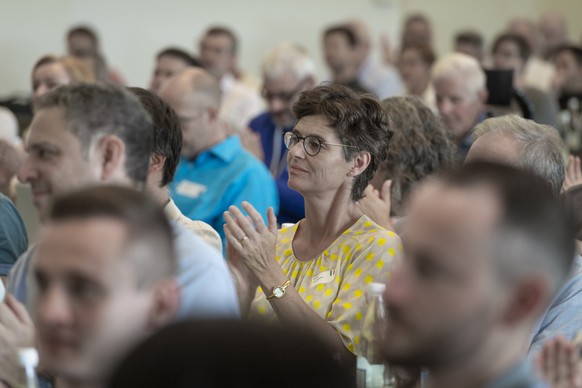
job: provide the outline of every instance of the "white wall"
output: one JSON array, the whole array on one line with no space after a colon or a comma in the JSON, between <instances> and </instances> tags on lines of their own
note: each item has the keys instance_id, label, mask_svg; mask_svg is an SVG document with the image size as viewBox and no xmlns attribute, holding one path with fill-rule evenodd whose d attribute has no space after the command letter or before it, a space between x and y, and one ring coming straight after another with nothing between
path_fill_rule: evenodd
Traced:
<instances>
[{"instance_id":1,"label":"white wall","mask_svg":"<svg viewBox=\"0 0 582 388\"><path fill-rule=\"evenodd\" d=\"M581 43L582 27L580 20L582 13L582 0L577 0L401 0L400 9L404 17L408 14L414 12L421 12L429 16L433 21L435 37L435 47L439 53L446 53L452 49L452 42L454 34L462 29L473 29L483 34L486 41L488 51L495 36L503 30L511 19L517 17L524 17L537 21L542 12L549 9L557 9L565 15L570 32L571 39L577 43Z\"/></svg>"},{"instance_id":2,"label":"white wall","mask_svg":"<svg viewBox=\"0 0 582 388\"><path fill-rule=\"evenodd\" d=\"M582 31L582 23L578 23L582 10L582 0L311 0L94 0L0 0L0 98L15 93L27 94L30 88L29 73L34 62L45 53L62 53L64 49L64 33L72 24L89 23L99 31L105 54L109 62L122 73L130 85L144 86L148 84L155 53L165 46L178 45L190 51L194 50L199 37L210 24L218 23L230 26L237 32L242 43L241 66L248 71L258 74L261 58L276 42L288 40L303 44L315 58L320 68L320 74L324 74L320 48L321 32L329 24L355 17L367 21L375 38L384 30L397 42L402 16L414 11L422 11L431 17L435 25L436 47L441 54L450 50L452 34L460 29L472 27L482 32L489 42L512 18L519 15L537 19L541 12L552 7L559 9L567 16L572 38L579 42Z\"/></svg>"},{"instance_id":3,"label":"white wall","mask_svg":"<svg viewBox=\"0 0 582 388\"><path fill-rule=\"evenodd\" d=\"M208 26L215 23L231 26L238 34L242 44L240 61L243 68L258 75L261 59L271 46L282 40L293 41L304 45L314 57L320 66L320 74L324 73L320 51L321 31L329 24L355 17L366 20L376 37L382 29L394 35L399 27L395 24L399 19L399 0L168 0L162 1L131 0L0 0L0 49L2 61L0 67L0 98L16 92L26 94L30 87L29 73L32 66L39 57L48 53L62 54L65 48L64 34L72 24L88 23L98 29L105 55L110 64L122 73L130 85L147 86L155 53L165 46L176 45L191 51L195 49L199 37Z\"/></svg>"}]
</instances>

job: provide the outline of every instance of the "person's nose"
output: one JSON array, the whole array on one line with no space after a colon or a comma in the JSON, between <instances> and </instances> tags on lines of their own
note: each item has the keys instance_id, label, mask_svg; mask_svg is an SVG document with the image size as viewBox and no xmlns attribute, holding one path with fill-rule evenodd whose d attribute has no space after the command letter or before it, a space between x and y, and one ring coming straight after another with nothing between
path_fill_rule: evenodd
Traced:
<instances>
[{"instance_id":1,"label":"person's nose","mask_svg":"<svg viewBox=\"0 0 582 388\"><path fill-rule=\"evenodd\" d=\"M70 322L72 318L72 314L69 302L65 290L60 287L51 286L39 294L37 309L37 318L40 323L48 325L61 324L65 324Z\"/></svg>"},{"instance_id":2,"label":"person's nose","mask_svg":"<svg viewBox=\"0 0 582 388\"><path fill-rule=\"evenodd\" d=\"M18 180L23 183L28 183L33 181L38 178L38 171L34 168L33 164L28 156L25 159L18 172L17 175Z\"/></svg>"},{"instance_id":3,"label":"person's nose","mask_svg":"<svg viewBox=\"0 0 582 388\"><path fill-rule=\"evenodd\" d=\"M37 86L33 93L33 98L37 100L45 94L50 91L46 85L42 83Z\"/></svg>"},{"instance_id":4,"label":"person's nose","mask_svg":"<svg viewBox=\"0 0 582 388\"><path fill-rule=\"evenodd\" d=\"M294 158L298 158L302 159L305 158L305 152L303 144L303 140L299 139L298 140L298 141L289 148L288 153L288 154L291 159Z\"/></svg>"},{"instance_id":5,"label":"person's nose","mask_svg":"<svg viewBox=\"0 0 582 388\"><path fill-rule=\"evenodd\" d=\"M447 115L451 113L453 105L452 104L449 100L445 98L440 101L438 105L438 109L441 115Z\"/></svg>"},{"instance_id":6,"label":"person's nose","mask_svg":"<svg viewBox=\"0 0 582 388\"><path fill-rule=\"evenodd\" d=\"M287 103L282 99L279 97L274 97L269 100L269 108L271 112L275 113L282 112L286 107Z\"/></svg>"}]
</instances>

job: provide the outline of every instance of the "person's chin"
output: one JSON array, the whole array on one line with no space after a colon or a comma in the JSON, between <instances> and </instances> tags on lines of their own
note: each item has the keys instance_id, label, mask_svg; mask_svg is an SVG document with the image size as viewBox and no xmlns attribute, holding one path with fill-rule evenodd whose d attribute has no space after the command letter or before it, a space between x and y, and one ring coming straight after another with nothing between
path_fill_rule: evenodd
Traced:
<instances>
[{"instance_id":1,"label":"person's chin","mask_svg":"<svg viewBox=\"0 0 582 388\"><path fill-rule=\"evenodd\" d=\"M303 195L303 192L301 184L295 179L294 178L292 174L290 173L288 181L288 187L292 190L296 191Z\"/></svg>"},{"instance_id":2,"label":"person's chin","mask_svg":"<svg viewBox=\"0 0 582 388\"><path fill-rule=\"evenodd\" d=\"M63 374L66 370L70 370L75 363L79 362L79 355L73 347L63 344L55 344L53 343L49 344L45 343L41 345L41 359L46 360L45 364L47 369L54 373Z\"/></svg>"},{"instance_id":3,"label":"person's chin","mask_svg":"<svg viewBox=\"0 0 582 388\"><path fill-rule=\"evenodd\" d=\"M33 203L37 210L39 215L42 217L48 213L52 199L52 197L46 193L34 193L33 196Z\"/></svg>"}]
</instances>

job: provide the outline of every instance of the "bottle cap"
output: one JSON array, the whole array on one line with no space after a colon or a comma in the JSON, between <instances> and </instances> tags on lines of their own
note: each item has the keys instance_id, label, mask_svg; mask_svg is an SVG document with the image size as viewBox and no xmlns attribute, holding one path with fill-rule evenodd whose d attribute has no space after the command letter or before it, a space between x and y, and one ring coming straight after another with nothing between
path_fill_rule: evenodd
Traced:
<instances>
[{"instance_id":1,"label":"bottle cap","mask_svg":"<svg viewBox=\"0 0 582 388\"><path fill-rule=\"evenodd\" d=\"M26 367L30 367L35 368L38 366L39 358L38 351L34 348L20 348L18 351L18 355L19 361L21 366Z\"/></svg>"},{"instance_id":2,"label":"bottle cap","mask_svg":"<svg viewBox=\"0 0 582 388\"><path fill-rule=\"evenodd\" d=\"M387 286L383 283L372 282L371 284L370 282L369 289L371 294L382 294L384 291L386 287Z\"/></svg>"}]
</instances>

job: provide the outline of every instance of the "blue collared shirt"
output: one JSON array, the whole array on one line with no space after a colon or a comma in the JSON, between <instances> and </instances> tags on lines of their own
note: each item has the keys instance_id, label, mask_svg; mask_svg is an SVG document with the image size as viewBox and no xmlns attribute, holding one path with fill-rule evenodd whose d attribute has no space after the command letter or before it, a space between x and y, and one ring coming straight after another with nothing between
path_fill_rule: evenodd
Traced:
<instances>
[{"instance_id":1,"label":"blue collared shirt","mask_svg":"<svg viewBox=\"0 0 582 388\"><path fill-rule=\"evenodd\" d=\"M183 214L191 219L204 221L214 228L219 234L223 242L223 247L227 247L223 229L224 221L223 214L232 205L240 208L243 201L251 203L263 217L266 222L267 207L273 207L277 214L278 208L278 197L274 181L266 167L262 163L243 148L237 136L232 136L200 154L193 160L182 158L177 168L174 180L170 186L170 195Z\"/></svg>"},{"instance_id":2,"label":"blue collared shirt","mask_svg":"<svg viewBox=\"0 0 582 388\"><path fill-rule=\"evenodd\" d=\"M582 330L582 294L582 258L578 254L575 259L568 279L559 291L549 308L538 324L537 328L535 329L529 352L531 357L541 350L545 340L561 335L569 340L573 340L576 336L578 332Z\"/></svg>"},{"instance_id":3,"label":"blue collared shirt","mask_svg":"<svg viewBox=\"0 0 582 388\"><path fill-rule=\"evenodd\" d=\"M486 385L487 388L541 388L548 386L544 383L537 378L536 373L532 365L526 360L522 360L514 367L506 373L495 380Z\"/></svg>"}]
</instances>

